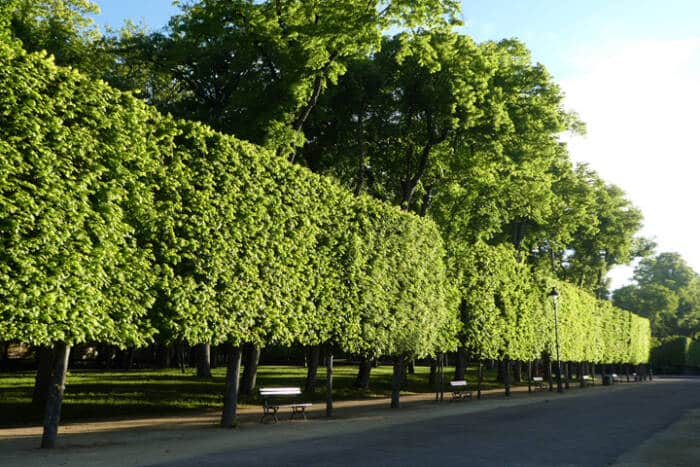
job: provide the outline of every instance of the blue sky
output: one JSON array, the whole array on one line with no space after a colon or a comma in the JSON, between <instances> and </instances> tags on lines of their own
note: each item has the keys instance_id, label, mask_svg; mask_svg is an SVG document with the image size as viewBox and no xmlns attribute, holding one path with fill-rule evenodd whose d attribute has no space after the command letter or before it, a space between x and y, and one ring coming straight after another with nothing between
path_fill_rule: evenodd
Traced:
<instances>
[{"instance_id":1,"label":"blue sky","mask_svg":"<svg viewBox=\"0 0 700 467\"><path fill-rule=\"evenodd\" d=\"M529 47L535 60L544 64L560 84L566 96L566 106L578 112L588 126L587 137L567 138L573 160L590 165L608 181L622 187L633 202L645 214L645 225L642 234L658 241L660 251L678 251L696 270L700 272L700 218L694 208L700 197L700 145L697 140L700 101L700 0L464 0L462 10L466 25L462 30L479 41L517 37ZM96 0L103 12L96 20L101 25L120 26L124 19L142 20L154 30L161 29L176 10L171 0ZM613 272L614 285L619 286L629 278L632 269L622 267Z\"/></svg>"}]
</instances>

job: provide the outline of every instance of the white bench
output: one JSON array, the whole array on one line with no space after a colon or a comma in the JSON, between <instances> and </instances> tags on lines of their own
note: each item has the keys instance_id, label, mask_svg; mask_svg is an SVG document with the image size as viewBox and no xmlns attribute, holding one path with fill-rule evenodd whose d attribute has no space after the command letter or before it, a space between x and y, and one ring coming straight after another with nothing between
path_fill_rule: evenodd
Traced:
<instances>
[{"instance_id":1,"label":"white bench","mask_svg":"<svg viewBox=\"0 0 700 467\"><path fill-rule=\"evenodd\" d=\"M532 377L531 382L533 386L537 389L541 390L545 390L543 377L534 376L536 377Z\"/></svg>"},{"instance_id":2,"label":"white bench","mask_svg":"<svg viewBox=\"0 0 700 467\"><path fill-rule=\"evenodd\" d=\"M622 382L622 376L619 375L615 373L612 373L611 375L613 382L620 383L618 382Z\"/></svg>"},{"instance_id":3,"label":"white bench","mask_svg":"<svg viewBox=\"0 0 700 467\"><path fill-rule=\"evenodd\" d=\"M582 378L584 386L591 384L595 383L590 375L583 375Z\"/></svg>"},{"instance_id":4,"label":"white bench","mask_svg":"<svg viewBox=\"0 0 700 467\"><path fill-rule=\"evenodd\" d=\"M299 387L273 387L271 388L260 388L260 394L263 398L263 415L260 422L264 423L266 419L271 418L274 424L278 422L277 413L280 408L292 408L292 413L289 420L294 419L298 414L306 421L305 409L311 406L311 403L299 403L295 402L283 404L280 403L280 398L284 397L301 395L302 391Z\"/></svg>"},{"instance_id":5,"label":"white bench","mask_svg":"<svg viewBox=\"0 0 700 467\"><path fill-rule=\"evenodd\" d=\"M472 397L472 392L466 389L467 385L466 380L454 380L450 382L452 393L452 397L451 401L459 400L463 400Z\"/></svg>"}]
</instances>

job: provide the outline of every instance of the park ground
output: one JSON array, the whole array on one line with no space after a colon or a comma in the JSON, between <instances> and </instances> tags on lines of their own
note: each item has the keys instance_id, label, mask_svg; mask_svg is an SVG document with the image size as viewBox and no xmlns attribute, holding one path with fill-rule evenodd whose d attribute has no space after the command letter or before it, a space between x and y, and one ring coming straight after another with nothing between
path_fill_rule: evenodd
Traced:
<instances>
[{"instance_id":1,"label":"park ground","mask_svg":"<svg viewBox=\"0 0 700 467\"><path fill-rule=\"evenodd\" d=\"M83 421L67 424L61 428L59 448L51 453L37 449L40 430L36 425L0 429L0 466L78 465L85 466L141 465L442 465L700 465L700 459L700 378L667 378L644 383L628 383L571 390L562 395L545 391L528 394L526 388L520 387L507 399L499 389L487 390L482 401L436 403L430 393L405 395L401 410L388 409L388 399L381 397L359 400L344 400L336 402L334 417L326 420L323 404L314 403L308 421L282 421L275 425L259 423L260 408L253 405L241 408L238 428L231 430L217 428L218 413L214 411L194 411L173 416L123 417L117 420Z\"/></svg>"}]
</instances>

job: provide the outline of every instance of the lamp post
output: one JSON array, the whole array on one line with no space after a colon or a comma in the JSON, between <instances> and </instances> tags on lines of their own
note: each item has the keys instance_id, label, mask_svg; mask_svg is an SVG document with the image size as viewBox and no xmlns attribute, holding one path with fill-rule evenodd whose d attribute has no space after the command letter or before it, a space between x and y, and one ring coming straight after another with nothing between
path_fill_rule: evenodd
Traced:
<instances>
[{"instance_id":1,"label":"lamp post","mask_svg":"<svg viewBox=\"0 0 700 467\"><path fill-rule=\"evenodd\" d=\"M558 328L558 302L559 294L555 287L552 287L549 296L552 301L554 312L555 334L555 344L557 363L557 393L563 393L562 380L562 371L560 355L560 350Z\"/></svg>"}]
</instances>

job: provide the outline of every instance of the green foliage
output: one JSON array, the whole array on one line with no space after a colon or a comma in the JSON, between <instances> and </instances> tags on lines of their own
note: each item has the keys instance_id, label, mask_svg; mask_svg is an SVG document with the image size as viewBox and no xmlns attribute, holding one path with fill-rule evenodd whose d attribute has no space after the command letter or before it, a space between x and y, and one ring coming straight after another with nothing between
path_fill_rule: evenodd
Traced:
<instances>
[{"instance_id":1,"label":"green foliage","mask_svg":"<svg viewBox=\"0 0 700 467\"><path fill-rule=\"evenodd\" d=\"M24 49L30 52L38 52L43 50L54 56L56 63L65 66L75 66L86 72L92 72L97 65L100 54L98 50L101 35L89 16L100 12L96 3L90 0L10 0L7 9L10 20L10 29L13 36L21 41Z\"/></svg>"},{"instance_id":2,"label":"green foliage","mask_svg":"<svg viewBox=\"0 0 700 467\"><path fill-rule=\"evenodd\" d=\"M570 284L560 281L555 285L560 294L558 304L560 331L560 349L563 360L580 361L589 361L603 363L645 363L649 360L650 333L648 320L623 310L614 307L611 302L597 299L589 293ZM550 339L548 352L553 352L553 343Z\"/></svg>"},{"instance_id":3,"label":"green foliage","mask_svg":"<svg viewBox=\"0 0 700 467\"><path fill-rule=\"evenodd\" d=\"M403 207L403 211L365 195L355 197L328 179L285 161L273 151L220 134L207 126L163 116L131 96L9 45L2 45L0 150L2 246L0 268L2 338L38 343L100 341L122 345L147 343L157 330L163 340L222 343L333 345L346 351L374 355L423 356L465 345L476 357L527 360L546 352L553 355L553 311L543 294L553 281L546 275L533 273L522 245L571 244L576 228L589 219L585 208L557 243L542 233L556 203L556 169L571 170L554 135L572 123L560 107L561 95L542 66L532 65L526 48L513 41L477 46L468 38L441 31L390 38L372 60L358 60L364 82L358 92L374 99L373 105L344 115L351 122L369 116L367 136L377 154L370 167L383 176L381 192ZM210 1L188 7L178 20L196 27L195 16L243 12L242 20L259 21L241 33L246 38L257 30L262 42L247 44L256 49L272 41L292 67L305 66L306 85L283 85L300 93L282 114L270 117L261 128L272 131L276 120L288 125L310 99L307 78L333 80L345 72L341 62L318 51L330 47L347 60L361 52L351 50L352 41L309 41L328 17L336 23L353 11L350 1L327 10L313 26L308 22L321 6L281 1L282 10L273 12L272 3ZM563 358L601 362L647 361L649 335L645 322L566 283L557 283L562 292L559 314ZM435 2L391 2L379 21L439 21L420 5L453 3ZM428 212L432 188L447 193L436 209L439 225L405 210ZM199 37L184 29L176 39ZM621 195L613 190L612 203L619 208ZM376 32L376 19L363 25ZM511 226L519 233L506 241ZM362 150L357 167L365 169Z\"/></svg>"},{"instance_id":4,"label":"green foliage","mask_svg":"<svg viewBox=\"0 0 700 467\"><path fill-rule=\"evenodd\" d=\"M665 339L657 346L653 348L651 355L652 366L659 372L672 373L682 372L689 368L697 369L700 368L700 341L691 339L684 336L672 336Z\"/></svg>"},{"instance_id":5,"label":"green foliage","mask_svg":"<svg viewBox=\"0 0 700 467\"><path fill-rule=\"evenodd\" d=\"M694 340L689 343L686 355L686 363L685 361L686 366L696 368L700 368L700 340Z\"/></svg>"},{"instance_id":6,"label":"green foliage","mask_svg":"<svg viewBox=\"0 0 700 467\"><path fill-rule=\"evenodd\" d=\"M692 338L700 331L700 276L676 253L661 253L656 256L643 259L635 270L635 283L616 290L613 295L613 300L617 306L636 312L650 319L654 336L661 338L676 335L683 335Z\"/></svg>"},{"instance_id":7,"label":"green foliage","mask_svg":"<svg viewBox=\"0 0 700 467\"><path fill-rule=\"evenodd\" d=\"M40 55L30 55L2 44L0 50L0 179L0 315L3 338L44 345L59 341L73 344L88 341L111 342L120 345L137 345L148 341L154 330L143 319L153 300L151 286L153 280L147 251L137 247L130 213L147 201L146 188L141 177L154 170L153 162L137 142L149 113L129 95L120 95L68 69L58 67Z\"/></svg>"},{"instance_id":8,"label":"green foliage","mask_svg":"<svg viewBox=\"0 0 700 467\"><path fill-rule=\"evenodd\" d=\"M559 292L556 311L557 315L561 359L565 361L586 361L612 363L644 363L648 361L650 340L649 321L624 310L617 309L609 302L595 299L592 295L568 283L539 277L531 272L528 266L516 260L513 247L491 246L480 243L456 254L454 267L461 296L462 328L459 341L476 357L483 359L501 359L505 357L515 360L527 360L538 358L541 354L556 355L554 306L546 294L554 284Z\"/></svg>"},{"instance_id":9,"label":"green foliage","mask_svg":"<svg viewBox=\"0 0 700 467\"><path fill-rule=\"evenodd\" d=\"M652 350L651 357L652 366L660 372L677 372L682 371L687 364L687 357L689 352L689 348L691 344L691 339L681 336L674 336L667 339Z\"/></svg>"},{"instance_id":10,"label":"green foliage","mask_svg":"<svg viewBox=\"0 0 700 467\"><path fill-rule=\"evenodd\" d=\"M378 354L419 356L454 347L455 316L444 265L444 249L435 224L367 197L355 198L332 182L256 146L222 135L203 125L166 118L141 102L43 58L3 46L0 86L7 91L0 101L2 125L1 269L3 339L37 343L98 341L137 345L149 341L156 329L161 339L200 342L333 344L345 350Z\"/></svg>"},{"instance_id":11,"label":"green foliage","mask_svg":"<svg viewBox=\"0 0 700 467\"><path fill-rule=\"evenodd\" d=\"M491 246L480 242L470 247L455 252L452 265L461 301L460 306L462 325L460 336L461 344L476 357L484 359L500 359L504 357L519 360L535 359L541 353L543 346L543 335L541 331L544 325L542 303L537 298L537 286L526 265L516 260L513 248L509 246Z\"/></svg>"},{"instance_id":12,"label":"green foliage","mask_svg":"<svg viewBox=\"0 0 700 467\"><path fill-rule=\"evenodd\" d=\"M350 61L377 51L381 47L382 34L390 28L412 31L428 29L445 29L456 22L460 2L454 0L396 0L384 1L338 0L331 2L310 2L301 0L265 1L239 0L201 0L181 4L181 13L171 19L167 35L155 34L140 42L144 53L129 56L124 66L147 64L154 70L166 70L170 79L159 83L170 87L174 93L155 100L157 105L181 117L196 119L208 123L214 128L266 146L281 154L290 154L304 142L303 125L322 92L344 74ZM422 46L429 51L429 43Z\"/></svg>"}]
</instances>

